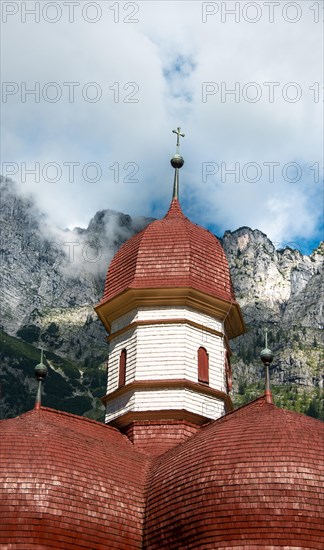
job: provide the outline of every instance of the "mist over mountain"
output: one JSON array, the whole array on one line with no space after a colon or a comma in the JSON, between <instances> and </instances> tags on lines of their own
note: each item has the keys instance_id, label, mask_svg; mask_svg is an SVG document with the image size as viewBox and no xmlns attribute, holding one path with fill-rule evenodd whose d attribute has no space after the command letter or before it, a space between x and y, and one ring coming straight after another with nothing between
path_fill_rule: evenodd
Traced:
<instances>
[{"instance_id":1,"label":"mist over mountain","mask_svg":"<svg viewBox=\"0 0 324 550\"><path fill-rule=\"evenodd\" d=\"M96 213L86 228L62 229L55 226L37 207L32 197L28 198L18 193L14 181L1 179L1 300L2 346L0 411L1 417L13 416L29 408L34 396L33 366L38 362L38 348L44 348L50 371L45 386L44 404L91 416L101 417L97 397L105 393L106 376L105 367L108 351L104 330L92 308L102 296L106 271L111 259L122 243L148 224L152 220L144 217L134 218L112 210L102 210ZM308 257L291 248L276 250L270 240L259 230L242 227L234 231L226 231L221 241L228 259L237 301L240 303L248 330L246 334L231 342L234 383L234 401L239 404L259 395L263 387L263 368L258 356L264 345L264 327L268 326L269 344L276 355L270 372L277 403L323 418L323 337L324 315L323 260L324 250L323 243Z\"/></svg>"}]
</instances>

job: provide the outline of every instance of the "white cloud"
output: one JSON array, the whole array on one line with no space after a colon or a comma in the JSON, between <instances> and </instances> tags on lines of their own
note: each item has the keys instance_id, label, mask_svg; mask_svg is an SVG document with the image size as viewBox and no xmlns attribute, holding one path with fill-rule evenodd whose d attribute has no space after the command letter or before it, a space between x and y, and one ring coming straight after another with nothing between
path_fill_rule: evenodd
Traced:
<instances>
[{"instance_id":1,"label":"white cloud","mask_svg":"<svg viewBox=\"0 0 324 550\"><path fill-rule=\"evenodd\" d=\"M75 8L75 23L69 23L67 6L58 23L33 22L33 15L26 16L26 23L21 23L21 13L9 17L3 28L6 46L1 80L16 83L19 91L4 103L3 160L17 163L18 173L12 175L24 190L33 190L40 205L61 226L70 226L75 222L85 226L95 211L106 207L136 215L161 215L166 208L171 192L173 178L169 160L175 149L175 142L170 130L181 124L186 135L181 149L186 161L181 174L181 191L187 210L197 222L216 227L219 231L244 225L261 228L275 241L297 240L307 235L310 239L319 236L319 207L322 191L310 167L315 163L322 164L322 106L320 77L322 64L321 39L321 24L314 22L315 14L308 2L297 2L298 14L285 1L275 8L273 24L268 21L270 8L258 1L260 22L249 22L256 14L254 3L239 2L238 22L224 11L234 6L235 2L144 2L117 3L101 2L93 3L101 8L101 19L93 24L82 19L82 3ZM208 162L231 167L237 162L241 173L239 182L221 181L220 172L202 182L202 164ZM251 162L260 164L263 176L254 184L244 181L241 168ZM302 169L301 179L293 184L282 177L284 165L296 162ZM97 163L102 169L100 181L91 183L82 169L89 163ZM59 182L46 181L46 163L56 163L63 172ZM37 104L28 93L24 103L21 99L23 81L30 88L40 83L40 100ZM280 163L274 184L270 183L264 165L267 161ZM38 161L40 165L39 183L32 174L24 182L22 162L30 169ZM62 84L69 82L81 83L74 87L75 101L69 103L69 86ZM74 181L70 182L66 163L76 162ZM209 82L215 92L202 98L203 82ZM62 90L62 98L54 104L47 100L57 89ZM207 4L215 13L202 22L202 11ZM90 101L98 89L103 95L97 103ZM262 93L258 102L249 101L254 93ZM94 18L97 13L90 7L85 17ZM235 86L238 98L225 92ZM280 83L273 85L274 101L270 102L271 85L263 83ZM295 93L301 93L300 101L292 102ZM290 22L296 15L301 15L299 22ZM57 83L58 88L45 85L50 82ZM126 24L125 18L140 21ZM55 17L54 10L46 16ZM29 1L28 6L39 4Z\"/></svg>"}]
</instances>

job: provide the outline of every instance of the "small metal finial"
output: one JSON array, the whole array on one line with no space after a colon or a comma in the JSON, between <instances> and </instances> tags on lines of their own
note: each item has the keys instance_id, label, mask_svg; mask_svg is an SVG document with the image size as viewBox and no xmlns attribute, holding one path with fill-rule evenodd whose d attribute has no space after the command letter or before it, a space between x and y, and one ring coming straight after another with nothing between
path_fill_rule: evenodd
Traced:
<instances>
[{"instance_id":1,"label":"small metal finial","mask_svg":"<svg viewBox=\"0 0 324 550\"><path fill-rule=\"evenodd\" d=\"M181 128L179 127L175 130L171 131L177 135L176 150L176 154L179 154L180 139L180 135L181 137L185 137L185 134L181 132Z\"/></svg>"},{"instance_id":2,"label":"small metal finial","mask_svg":"<svg viewBox=\"0 0 324 550\"><path fill-rule=\"evenodd\" d=\"M266 327L265 332L265 348L261 351L260 356L261 359L265 367L265 391L266 399L267 403L272 403L272 396L270 388L269 366L273 360L274 355L273 355L272 351L268 348L268 342L267 340L268 330Z\"/></svg>"},{"instance_id":3,"label":"small metal finial","mask_svg":"<svg viewBox=\"0 0 324 550\"><path fill-rule=\"evenodd\" d=\"M34 368L35 377L36 377L38 381L38 385L35 403L35 409L40 409L41 405L41 388L42 382L46 376L47 374L47 368L45 364L43 362L43 349L41 349L41 356L40 363L36 365L35 370Z\"/></svg>"},{"instance_id":4,"label":"small metal finial","mask_svg":"<svg viewBox=\"0 0 324 550\"><path fill-rule=\"evenodd\" d=\"M185 138L185 134L181 132L181 128L179 127L175 130L171 131L177 135L176 149L176 153L175 154L170 161L172 166L175 170L174 182L173 191L173 199L178 199L179 197L179 169L183 166L184 162L184 161L183 157L179 154L180 140L180 136Z\"/></svg>"}]
</instances>

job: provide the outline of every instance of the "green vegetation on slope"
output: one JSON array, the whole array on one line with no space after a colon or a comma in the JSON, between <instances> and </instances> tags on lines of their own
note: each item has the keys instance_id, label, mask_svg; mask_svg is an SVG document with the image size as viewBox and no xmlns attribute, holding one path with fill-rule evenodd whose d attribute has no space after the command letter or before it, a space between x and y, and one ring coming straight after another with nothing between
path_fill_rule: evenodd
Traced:
<instances>
[{"instance_id":1,"label":"green vegetation on slope","mask_svg":"<svg viewBox=\"0 0 324 550\"><path fill-rule=\"evenodd\" d=\"M274 402L276 406L297 412L305 414L312 417L324 420L324 391L320 388L303 388L295 384L283 385L271 385L271 390ZM245 404L255 399L264 393L264 381L260 381L256 383L247 385L243 382L240 383L238 390L233 399L235 408Z\"/></svg>"},{"instance_id":2,"label":"green vegetation on slope","mask_svg":"<svg viewBox=\"0 0 324 550\"><path fill-rule=\"evenodd\" d=\"M48 374L43 387L43 405L57 409L100 420L104 419L104 410L98 398L106 393L106 371L101 367L88 361L86 365L76 364L51 352L45 351L45 357L48 368ZM37 383L34 376L34 368L40 360L40 350L29 343L0 331L1 347L0 386L1 390L0 399L0 418L7 418L18 415L34 407ZM275 405L324 420L324 399L323 390L318 387L305 387L295 384L282 385L272 384L272 391ZM247 383L245 379L241 379L233 400L234 406L238 407L249 402L263 394L265 381L261 380L255 383Z\"/></svg>"},{"instance_id":3,"label":"green vegetation on slope","mask_svg":"<svg viewBox=\"0 0 324 550\"><path fill-rule=\"evenodd\" d=\"M98 366L89 366L85 369L80 365L74 363L51 352L46 351L44 357L48 372L43 388L43 405L80 415L89 413L93 417L94 396L104 395L106 382L106 372ZM5 418L18 415L32 408L35 400L37 384L34 375L34 368L40 360L40 351L32 345L22 340L10 336L4 332L0 330L1 351L0 384L1 390L0 399L0 417ZM97 413L96 418L103 417L103 410L95 406Z\"/></svg>"}]
</instances>

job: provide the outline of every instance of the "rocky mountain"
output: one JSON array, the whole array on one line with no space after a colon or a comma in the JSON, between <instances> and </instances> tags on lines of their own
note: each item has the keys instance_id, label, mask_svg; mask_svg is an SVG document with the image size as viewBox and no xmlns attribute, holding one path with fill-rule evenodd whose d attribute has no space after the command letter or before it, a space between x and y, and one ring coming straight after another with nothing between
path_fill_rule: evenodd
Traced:
<instances>
[{"instance_id":1,"label":"rocky mountain","mask_svg":"<svg viewBox=\"0 0 324 550\"><path fill-rule=\"evenodd\" d=\"M275 354L271 372L271 381L278 403L301 412L308 412L324 418L323 388L324 376L323 332L324 324L324 290L323 269L324 247L323 243L309 256L302 255L299 251L287 248L278 251L264 233L243 226L234 232L225 232L222 243L229 262L236 298L241 306L248 331L233 342L234 361L233 368L236 384L236 404L243 403L259 394L263 371L258 356L264 344L264 328L268 328L268 342Z\"/></svg>"},{"instance_id":2,"label":"rocky mountain","mask_svg":"<svg viewBox=\"0 0 324 550\"><path fill-rule=\"evenodd\" d=\"M30 408L30 394L34 395L33 368L38 360L40 347L44 347L50 370L44 400L49 405L81 414L98 417L102 415L99 403L95 398L105 392L107 348L104 331L92 309L102 295L105 274L110 260L121 244L152 220L145 218L135 218L109 210L97 212L86 229L76 228L72 231L54 227L36 207L32 199L20 195L11 180L1 180L1 260L2 272L1 287L2 360L0 368L0 413L2 417L12 416ZM227 231L221 240L229 261L236 297L242 308L248 331L232 343L233 352L234 398L236 403L240 404L258 395L263 387L263 373L258 354L264 345L264 327L269 329L269 343L275 354L271 375L275 395L278 403L324 419L323 394L323 257L324 253L323 244L308 257L293 249L276 250L270 240L260 231L244 227L233 232Z\"/></svg>"}]
</instances>

